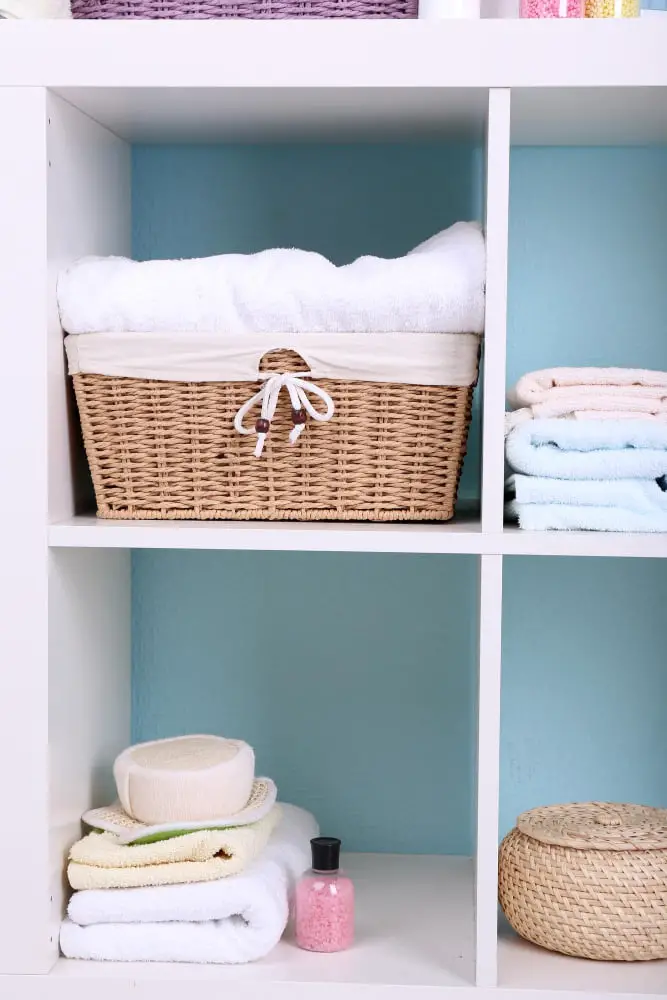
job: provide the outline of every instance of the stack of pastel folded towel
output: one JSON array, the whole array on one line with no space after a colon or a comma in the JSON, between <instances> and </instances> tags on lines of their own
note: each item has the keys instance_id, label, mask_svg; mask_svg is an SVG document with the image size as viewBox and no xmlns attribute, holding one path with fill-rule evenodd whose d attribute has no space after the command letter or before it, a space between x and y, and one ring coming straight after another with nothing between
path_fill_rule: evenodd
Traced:
<instances>
[{"instance_id":1,"label":"stack of pastel folded towel","mask_svg":"<svg viewBox=\"0 0 667 1000\"><path fill-rule=\"evenodd\" d=\"M61 952L68 958L121 961L144 961L237 964L265 957L279 941L288 923L290 891L296 879L310 864L310 839L320 832L311 814L294 806L276 803L276 787L270 779L254 777L254 752L245 742L210 736L191 736L133 746L119 756L113 769L120 801L111 806L87 812L82 819L92 830L71 848L67 873L73 892L60 933Z\"/></svg>"},{"instance_id":2,"label":"stack of pastel folded towel","mask_svg":"<svg viewBox=\"0 0 667 1000\"><path fill-rule=\"evenodd\" d=\"M567 529L634 532L667 532L667 372L617 368L554 368L523 375L508 397L513 410L506 415L506 459L512 473L507 482L507 514L518 519L520 527L530 530Z\"/></svg>"}]
</instances>

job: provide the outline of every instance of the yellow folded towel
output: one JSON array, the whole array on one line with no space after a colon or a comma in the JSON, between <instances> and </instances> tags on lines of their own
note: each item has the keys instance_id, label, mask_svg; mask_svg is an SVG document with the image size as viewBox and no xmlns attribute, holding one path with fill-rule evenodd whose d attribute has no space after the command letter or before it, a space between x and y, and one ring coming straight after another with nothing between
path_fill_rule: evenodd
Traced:
<instances>
[{"instance_id":1,"label":"yellow folded towel","mask_svg":"<svg viewBox=\"0 0 667 1000\"><path fill-rule=\"evenodd\" d=\"M244 870L263 850L280 817L280 806L275 806L262 820L250 825L225 829L196 831L153 843L137 845L123 845L115 834L93 832L74 844L69 854L68 877L71 887L76 890L114 888L143 887L209 881L236 874Z\"/></svg>"}]
</instances>

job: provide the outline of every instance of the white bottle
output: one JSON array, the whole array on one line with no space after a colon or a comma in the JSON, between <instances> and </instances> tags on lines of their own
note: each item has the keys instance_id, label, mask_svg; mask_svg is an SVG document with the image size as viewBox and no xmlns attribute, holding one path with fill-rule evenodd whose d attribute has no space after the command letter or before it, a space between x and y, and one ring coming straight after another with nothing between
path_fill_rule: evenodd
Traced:
<instances>
[{"instance_id":1,"label":"white bottle","mask_svg":"<svg viewBox=\"0 0 667 1000\"><path fill-rule=\"evenodd\" d=\"M436 20L449 19L474 19L480 17L480 0L419 0L418 17L422 19Z\"/></svg>"}]
</instances>

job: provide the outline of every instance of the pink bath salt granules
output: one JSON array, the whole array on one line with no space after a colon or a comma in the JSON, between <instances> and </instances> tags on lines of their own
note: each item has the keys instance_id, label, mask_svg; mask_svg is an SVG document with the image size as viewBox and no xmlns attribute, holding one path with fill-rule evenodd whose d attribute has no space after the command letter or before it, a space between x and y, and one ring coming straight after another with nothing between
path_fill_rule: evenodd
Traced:
<instances>
[{"instance_id":1,"label":"pink bath salt granules","mask_svg":"<svg viewBox=\"0 0 667 1000\"><path fill-rule=\"evenodd\" d=\"M584 14L584 0L521 0L520 13L522 18L582 18Z\"/></svg>"},{"instance_id":2,"label":"pink bath salt granules","mask_svg":"<svg viewBox=\"0 0 667 1000\"><path fill-rule=\"evenodd\" d=\"M350 878L339 871L340 840L322 837L311 840L313 867L301 877L297 885L295 906L296 942L303 949L316 952L335 952L350 948L354 939L354 887Z\"/></svg>"}]
</instances>

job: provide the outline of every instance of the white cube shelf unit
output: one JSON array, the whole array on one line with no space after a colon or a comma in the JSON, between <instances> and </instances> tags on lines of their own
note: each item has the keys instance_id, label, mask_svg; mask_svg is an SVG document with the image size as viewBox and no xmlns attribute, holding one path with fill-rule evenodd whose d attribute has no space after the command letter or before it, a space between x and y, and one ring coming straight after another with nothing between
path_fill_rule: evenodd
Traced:
<instances>
[{"instance_id":1,"label":"white cube shelf unit","mask_svg":"<svg viewBox=\"0 0 667 1000\"><path fill-rule=\"evenodd\" d=\"M20 352L17 372L6 371L0 396L2 436L2 627L0 631L0 769L4 808L0 825L1 887L0 996L9 998L171 1000L189 990L202 1000L223 996L248 1000L436 998L454 989L482 997L642 996L667 994L667 963L602 966L551 955L497 933L497 874L503 557L513 555L667 557L665 537L580 534L527 534L503 525L503 422L505 382L510 145L667 144L667 22L632 23L414 22L0 23L0 325L8 350ZM131 142L393 138L407 141L422 137L467 137L486 145L484 197L488 246L487 329L483 385L481 509L448 525L267 524L99 522L86 511L85 483L68 395L54 284L60 267L83 254L131 253ZM479 560L476 850L474 859L359 855L349 861L360 888L360 925L370 931L355 950L338 956L306 955L287 945L252 967L131 966L70 962L58 957L58 927L64 904L63 861L85 808L108 797L109 763L130 738L130 550L142 548L470 554Z\"/></svg>"}]
</instances>

